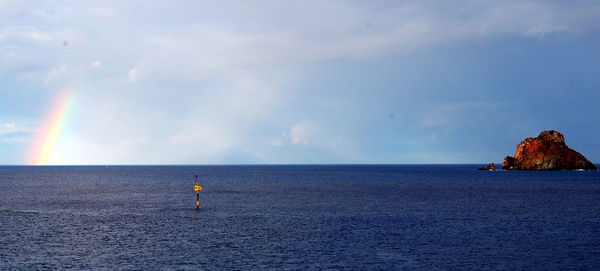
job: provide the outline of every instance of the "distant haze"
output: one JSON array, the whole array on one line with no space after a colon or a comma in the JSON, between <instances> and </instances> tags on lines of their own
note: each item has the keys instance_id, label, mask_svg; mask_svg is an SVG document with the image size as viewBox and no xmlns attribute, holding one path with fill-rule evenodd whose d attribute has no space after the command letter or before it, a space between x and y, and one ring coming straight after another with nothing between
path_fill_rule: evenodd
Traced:
<instances>
[{"instance_id":1,"label":"distant haze","mask_svg":"<svg viewBox=\"0 0 600 271\"><path fill-rule=\"evenodd\" d=\"M518 141L550 128L564 133L567 144L597 164L600 160L600 1L234 1L0 1L0 164L174 164L317 163L479 163L500 162L505 155L512 155Z\"/></svg>"}]
</instances>

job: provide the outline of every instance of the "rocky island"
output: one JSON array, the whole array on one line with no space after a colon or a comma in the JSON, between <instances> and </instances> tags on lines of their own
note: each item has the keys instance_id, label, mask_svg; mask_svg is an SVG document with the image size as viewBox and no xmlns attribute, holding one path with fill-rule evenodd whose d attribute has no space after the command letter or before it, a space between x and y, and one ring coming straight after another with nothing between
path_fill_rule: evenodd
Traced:
<instances>
[{"instance_id":1,"label":"rocky island","mask_svg":"<svg viewBox=\"0 0 600 271\"><path fill-rule=\"evenodd\" d=\"M493 162L484 167L479 168L478 170L489 170L491 171L496 170L496 167L494 163Z\"/></svg>"},{"instance_id":2,"label":"rocky island","mask_svg":"<svg viewBox=\"0 0 600 271\"><path fill-rule=\"evenodd\" d=\"M502 169L509 170L597 170L595 165L578 152L568 147L565 142L564 136L560 132L553 130L548 130L540 133L538 137L534 138L526 138L517 145L516 151L514 156L506 156L502 164Z\"/></svg>"}]
</instances>

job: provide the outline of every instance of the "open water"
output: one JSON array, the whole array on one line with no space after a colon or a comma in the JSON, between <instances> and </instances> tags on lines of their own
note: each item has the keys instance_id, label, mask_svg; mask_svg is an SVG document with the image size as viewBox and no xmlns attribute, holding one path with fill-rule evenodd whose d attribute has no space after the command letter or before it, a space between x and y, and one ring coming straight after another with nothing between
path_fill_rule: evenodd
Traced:
<instances>
[{"instance_id":1,"label":"open water","mask_svg":"<svg viewBox=\"0 0 600 271\"><path fill-rule=\"evenodd\" d=\"M0 270L26 270L63 269L86 270L177 270L222 269L250 270L281 269L308 270L316 269L373 270L600 270L600 172L553 172L475 171L477 165L411 166L379 165L324 166L140 166L0 167ZM194 211L195 194L192 188L196 173L204 187L201 197L201 211Z\"/></svg>"}]
</instances>

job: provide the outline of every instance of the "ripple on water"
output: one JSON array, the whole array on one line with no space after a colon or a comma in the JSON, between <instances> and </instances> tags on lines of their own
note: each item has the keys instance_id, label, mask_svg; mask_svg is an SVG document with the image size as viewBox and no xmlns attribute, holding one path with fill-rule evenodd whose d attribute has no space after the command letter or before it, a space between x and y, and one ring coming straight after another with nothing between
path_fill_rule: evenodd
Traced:
<instances>
[{"instance_id":1,"label":"ripple on water","mask_svg":"<svg viewBox=\"0 0 600 271\"><path fill-rule=\"evenodd\" d=\"M197 270L208 267L216 269L390 269L463 270L467 269L528 270L600 269L600 217L600 177L597 172L507 173L480 172L458 166L333 166L251 167L127 167L106 169L94 167L54 168L0 168L0 265L0 269L38 270L43 269L151 269ZM195 196L189 184L195 174L203 174L202 210L194 211Z\"/></svg>"}]
</instances>

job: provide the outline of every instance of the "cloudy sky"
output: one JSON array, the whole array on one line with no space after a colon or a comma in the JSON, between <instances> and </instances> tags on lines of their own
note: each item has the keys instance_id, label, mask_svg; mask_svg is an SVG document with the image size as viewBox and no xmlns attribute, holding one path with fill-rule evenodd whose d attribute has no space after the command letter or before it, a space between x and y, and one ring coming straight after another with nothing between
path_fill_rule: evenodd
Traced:
<instances>
[{"instance_id":1,"label":"cloudy sky","mask_svg":"<svg viewBox=\"0 0 600 271\"><path fill-rule=\"evenodd\" d=\"M193 164L298 163L475 163L500 162L505 155L512 155L517 142L549 128L564 132L568 144L595 162L600 162L600 1L538 1L350 1L22 1L0 0L0 164L27 164L36 159L36 141L46 136L58 98L69 94L71 103L54 138L47 164Z\"/></svg>"}]
</instances>

